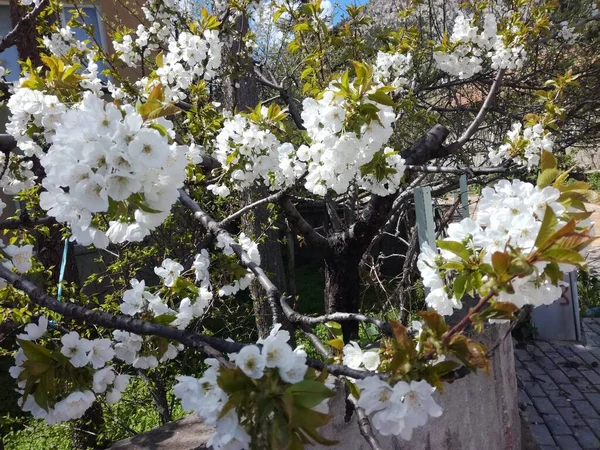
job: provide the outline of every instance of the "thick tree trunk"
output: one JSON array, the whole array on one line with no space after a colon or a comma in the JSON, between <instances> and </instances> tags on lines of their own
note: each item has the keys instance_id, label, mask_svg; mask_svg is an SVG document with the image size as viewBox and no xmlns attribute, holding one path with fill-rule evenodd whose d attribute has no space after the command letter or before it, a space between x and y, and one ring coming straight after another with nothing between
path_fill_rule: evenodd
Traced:
<instances>
[{"instance_id":1,"label":"thick tree trunk","mask_svg":"<svg viewBox=\"0 0 600 450\"><path fill-rule=\"evenodd\" d=\"M343 312L357 313L359 309L360 285L359 264L362 258L363 246L356 242L349 242L341 241L331 246L330 250L325 258L325 289L324 296L326 313ZM345 341L358 338L358 322L343 322L342 327Z\"/></svg>"}]
</instances>

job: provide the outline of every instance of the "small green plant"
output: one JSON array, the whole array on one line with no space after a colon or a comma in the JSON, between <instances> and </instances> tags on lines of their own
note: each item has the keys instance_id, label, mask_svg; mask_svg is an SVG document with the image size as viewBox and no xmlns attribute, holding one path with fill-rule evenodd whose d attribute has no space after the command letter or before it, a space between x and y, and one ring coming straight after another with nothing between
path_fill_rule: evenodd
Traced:
<instances>
[{"instance_id":1,"label":"small green plant","mask_svg":"<svg viewBox=\"0 0 600 450\"><path fill-rule=\"evenodd\" d=\"M587 311L593 308L600 307L600 297L597 292L600 292L600 278L581 270L578 274L578 279L577 283L580 312L584 317Z\"/></svg>"},{"instance_id":2,"label":"small green plant","mask_svg":"<svg viewBox=\"0 0 600 450\"><path fill-rule=\"evenodd\" d=\"M600 172L593 172L595 173L588 174L587 177L587 181L590 185L593 190L597 192L600 192Z\"/></svg>"}]
</instances>

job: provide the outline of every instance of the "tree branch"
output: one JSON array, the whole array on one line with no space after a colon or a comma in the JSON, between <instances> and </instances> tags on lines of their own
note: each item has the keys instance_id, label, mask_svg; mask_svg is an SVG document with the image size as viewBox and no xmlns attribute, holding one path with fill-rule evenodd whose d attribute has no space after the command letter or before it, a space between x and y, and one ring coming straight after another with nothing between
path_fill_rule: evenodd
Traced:
<instances>
[{"instance_id":1,"label":"tree branch","mask_svg":"<svg viewBox=\"0 0 600 450\"><path fill-rule=\"evenodd\" d=\"M267 197L265 197L252 203L247 205L229 216L221 221L218 225L222 228L225 228L233 221L239 218L251 210L265 203L277 202L280 198L286 194L286 190L281 190Z\"/></svg>"},{"instance_id":2,"label":"tree branch","mask_svg":"<svg viewBox=\"0 0 600 450\"><path fill-rule=\"evenodd\" d=\"M326 238L315 231L310 225L302 216L298 211L295 206L289 198L286 196L281 198L279 203L290 222L309 243L321 247L328 247L328 242Z\"/></svg>"},{"instance_id":3,"label":"tree branch","mask_svg":"<svg viewBox=\"0 0 600 450\"><path fill-rule=\"evenodd\" d=\"M369 445L372 450L383 450L376 437L373 430L369 419L364 409L359 407L356 399L351 395L347 398L352 404L357 415L357 423L361 434L366 441Z\"/></svg>"},{"instance_id":4,"label":"tree branch","mask_svg":"<svg viewBox=\"0 0 600 450\"><path fill-rule=\"evenodd\" d=\"M32 219L28 216L18 219L9 219L4 221L0 221L0 230L10 230L26 228L32 228L43 225L49 226L57 223L55 217L46 217L39 219Z\"/></svg>"},{"instance_id":5,"label":"tree branch","mask_svg":"<svg viewBox=\"0 0 600 450\"><path fill-rule=\"evenodd\" d=\"M499 69L492 85L491 86L487 96L474 120L467 129L460 137L458 140L448 146L448 152L453 153L464 146L467 141L477 132L480 126L483 121L488 110L494 101L499 90L505 73L505 69Z\"/></svg>"},{"instance_id":6,"label":"tree branch","mask_svg":"<svg viewBox=\"0 0 600 450\"><path fill-rule=\"evenodd\" d=\"M406 170L415 172L432 173L440 173L463 174L482 174L505 173L511 170L507 167L500 166L496 167L479 167L473 168L467 167L463 168L459 167L437 166L415 165L407 165Z\"/></svg>"},{"instance_id":7,"label":"tree branch","mask_svg":"<svg viewBox=\"0 0 600 450\"><path fill-rule=\"evenodd\" d=\"M288 111L297 128L300 130L305 130L305 129L301 115L296 106L293 99L287 90L283 86L272 81L265 77L263 73L259 69L255 67L254 72L256 76L258 81L262 84L278 91L281 98L288 106Z\"/></svg>"},{"instance_id":8,"label":"tree branch","mask_svg":"<svg viewBox=\"0 0 600 450\"><path fill-rule=\"evenodd\" d=\"M16 26L0 40L0 53L16 44L18 37L23 34L26 34L24 28L34 28L36 19L49 3L49 0L42 0L37 6L18 22Z\"/></svg>"},{"instance_id":9,"label":"tree branch","mask_svg":"<svg viewBox=\"0 0 600 450\"><path fill-rule=\"evenodd\" d=\"M391 326L388 322L372 317L366 316L361 314L340 312L328 314L316 317L311 317L300 314L291 308L285 297L281 297L280 303L284 313L292 323L297 323L311 326L332 321L340 322L349 321L356 321L366 323L371 323L375 325L381 330L383 335L392 336L393 332Z\"/></svg>"}]
</instances>

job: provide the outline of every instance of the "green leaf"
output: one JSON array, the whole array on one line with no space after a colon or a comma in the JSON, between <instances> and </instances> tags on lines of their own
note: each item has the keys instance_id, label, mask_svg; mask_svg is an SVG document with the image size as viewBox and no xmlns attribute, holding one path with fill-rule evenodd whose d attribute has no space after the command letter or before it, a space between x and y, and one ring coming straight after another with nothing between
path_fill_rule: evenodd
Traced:
<instances>
[{"instance_id":1,"label":"green leaf","mask_svg":"<svg viewBox=\"0 0 600 450\"><path fill-rule=\"evenodd\" d=\"M159 324L163 325L167 325L174 321L176 319L176 315L172 314L164 314L154 318L153 322Z\"/></svg>"},{"instance_id":2,"label":"green leaf","mask_svg":"<svg viewBox=\"0 0 600 450\"><path fill-rule=\"evenodd\" d=\"M325 384L312 380L304 380L290 386L286 389L294 398L294 403L305 408L312 408L316 406L326 399L332 397L336 394L324 385Z\"/></svg>"},{"instance_id":3,"label":"green leaf","mask_svg":"<svg viewBox=\"0 0 600 450\"><path fill-rule=\"evenodd\" d=\"M344 341L338 338L330 340L329 340L326 342L327 344L341 352L342 351L345 344L344 345Z\"/></svg>"},{"instance_id":4,"label":"green leaf","mask_svg":"<svg viewBox=\"0 0 600 450\"><path fill-rule=\"evenodd\" d=\"M433 368L436 374L440 376L442 376L454 370L460 366L461 365L459 362L451 360L445 360L441 362L434 365Z\"/></svg>"},{"instance_id":5,"label":"green leaf","mask_svg":"<svg viewBox=\"0 0 600 450\"><path fill-rule=\"evenodd\" d=\"M349 380L348 378L344 378L345 383L349 390L351 394L354 398L359 399L360 397L360 391L357 385Z\"/></svg>"},{"instance_id":6,"label":"green leaf","mask_svg":"<svg viewBox=\"0 0 600 450\"><path fill-rule=\"evenodd\" d=\"M541 161L540 168L543 173L544 170L551 169L556 169L558 168L558 164L557 160L554 155L550 152L543 150L541 156Z\"/></svg>"},{"instance_id":7,"label":"green leaf","mask_svg":"<svg viewBox=\"0 0 600 450\"><path fill-rule=\"evenodd\" d=\"M557 225L558 224L558 220L554 212L550 206L547 206L538 235L535 242L535 246L539 249L543 248L546 243L549 239L554 233Z\"/></svg>"},{"instance_id":8,"label":"green leaf","mask_svg":"<svg viewBox=\"0 0 600 450\"><path fill-rule=\"evenodd\" d=\"M380 90L377 90L373 93L368 95L368 98L374 102L388 106L395 106L395 103L393 99L388 95L384 92Z\"/></svg>"},{"instance_id":9,"label":"green leaf","mask_svg":"<svg viewBox=\"0 0 600 450\"><path fill-rule=\"evenodd\" d=\"M450 240L436 240L437 246L441 249L448 251L458 256L465 261L470 260L470 254L466 248L462 243Z\"/></svg>"},{"instance_id":10,"label":"green leaf","mask_svg":"<svg viewBox=\"0 0 600 450\"><path fill-rule=\"evenodd\" d=\"M164 53L165 52L161 51L156 55L155 61L158 68L162 68L164 63L163 61L164 59Z\"/></svg>"},{"instance_id":11,"label":"green leaf","mask_svg":"<svg viewBox=\"0 0 600 450\"><path fill-rule=\"evenodd\" d=\"M537 186L540 188L548 187L548 186L552 185L560 174L559 169L547 169L540 172L538 176L537 182Z\"/></svg>"},{"instance_id":12,"label":"green leaf","mask_svg":"<svg viewBox=\"0 0 600 450\"><path fill-rule=\"evenodd\" d=\"M51 351L40 345L30 341L26 340L17 339L18 344L22 349L28 361L33 362L37 362L49 364L53 364L55 360L52 355Z\"/></svg>"},{"instance_id":13,"label":"green leaf","mask_svg":"<svg viewBox=\"0 0 600 450\"><path fill-rule=\"evenodd\" d=\"M467 289L467 284L468 276L465 274L461 274L456 277L454 281L453 286L454 297L460 301L463 297Z\"/></svg>"},{"instance_id":14,"label":"green leaf","mask_svg":"<svg viewBox=\"0 0 600 450\"><path fill-rule=\"evenodd\" d=\"M543 252L540 256L541 259L558 263L565 263L570 264L579 265L585 262L584 256L577 251L557 248L552 248Z\"/></svg>"},{"instance_id":15,"label":"green leaf","mask_svg":"<svg viewBox=\"0 0 600 450\"><path fill-rule=\"evenodd\" d=\"M442 264L439 268L443 270L457 270L459 271L464 269L465 267L463 263L456 261L449 261L449 262Z\"/></svg>"}]
</instances>

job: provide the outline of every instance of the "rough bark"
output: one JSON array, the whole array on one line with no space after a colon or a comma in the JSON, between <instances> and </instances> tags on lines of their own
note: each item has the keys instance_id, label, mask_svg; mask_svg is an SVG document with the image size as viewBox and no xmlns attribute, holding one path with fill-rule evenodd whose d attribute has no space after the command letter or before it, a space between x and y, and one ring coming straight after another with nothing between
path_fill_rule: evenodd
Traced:
<instances>
[{"instance_id":1,"label":"rough bark","mask_svg":"<svg viewBox=\"0 0 600 450\"><path fill-rule=\"evenodd\" d=\"M13 41L17 48L20 59L24 61L29 58L36 67L41 65L40 53L37 47L37 41L39 34L37 33L35 21L27 21L25 26L22 25L17 28L17 33L13 37ZM14 29L29 13L30 9L22 5L16 0L9 0L11 21Z\"/></svg>"}]
</instances>

